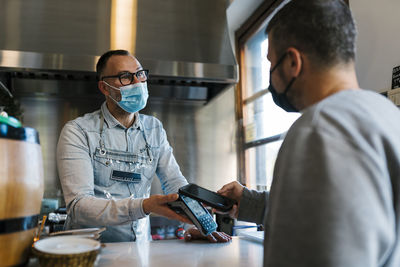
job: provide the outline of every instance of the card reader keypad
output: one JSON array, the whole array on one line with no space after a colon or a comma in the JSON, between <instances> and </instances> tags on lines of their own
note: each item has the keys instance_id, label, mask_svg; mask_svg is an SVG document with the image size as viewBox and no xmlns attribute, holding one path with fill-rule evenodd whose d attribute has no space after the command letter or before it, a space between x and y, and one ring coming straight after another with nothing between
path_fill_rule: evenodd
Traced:
<instances>
[{"instance_id":1,"label":"card reader keypad","mask_svg":"<svg viewBox=\"0 0 400 267\"><path fill-rule=\"evenodd\" d=\"M210 213L196 200L190 198L190 197L179 195L179 199L173 202L168 203L171 209L178 213L182 212L187 215L194 224L200 231L204 235L208 235L217 230L217 225Z\"/></svg>"},{"instance_id":2,"label":"card reader keypad","mask_svg":"<svg viewBox=\"0 0 400 267\"><path fill-rule=\"evenodd\" d=\"M203 227L206 231L207 232L211 232L216 230L217 226L215 222L212 218L210 214L209 213L207 217L206 215L199 218L199 222Z\"/></svg>"}]
</instances>

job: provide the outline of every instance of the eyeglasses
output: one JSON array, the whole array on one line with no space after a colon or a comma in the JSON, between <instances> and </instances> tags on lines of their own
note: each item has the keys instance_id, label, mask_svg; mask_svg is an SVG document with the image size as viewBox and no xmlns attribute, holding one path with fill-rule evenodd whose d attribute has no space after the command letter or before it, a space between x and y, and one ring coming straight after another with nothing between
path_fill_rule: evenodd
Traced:
<instances>
[{"instance_id":1,"label":"eyeglasses","mask_svg":"<svg viewBox=\"0 0 400 267\"><path fill-rule=\"evenodd\" d=\"M149 70L140 70L134 73L126 72L116 75L108 76L104 76L100 79L103 80L107 78L119 78L120 83L123 85L128 85L132 83L134 79L135 76L139 82L143 82L147 81Z\"/></svg>"}]
</instances>

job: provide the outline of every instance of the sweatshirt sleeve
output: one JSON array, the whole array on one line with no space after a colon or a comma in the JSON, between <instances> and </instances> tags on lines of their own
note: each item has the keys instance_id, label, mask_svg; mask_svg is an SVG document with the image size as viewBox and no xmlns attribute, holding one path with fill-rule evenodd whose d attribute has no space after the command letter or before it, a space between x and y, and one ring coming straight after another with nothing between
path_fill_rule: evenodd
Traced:
<instances>
[{"instance_id":1,"label":"sweatshirt sleeve","mask_svg":"<svg viewBox=\"0 0 400 267\"><path fill-rule=\"evenodd\" d=\"M253 222L261 225L264 221L264 217L267 212L268 192L259 192L254 190L250 190L244 187L244 189L242 197L240 201L238 219L244 221Z\"/></svg>"}]
</instances>

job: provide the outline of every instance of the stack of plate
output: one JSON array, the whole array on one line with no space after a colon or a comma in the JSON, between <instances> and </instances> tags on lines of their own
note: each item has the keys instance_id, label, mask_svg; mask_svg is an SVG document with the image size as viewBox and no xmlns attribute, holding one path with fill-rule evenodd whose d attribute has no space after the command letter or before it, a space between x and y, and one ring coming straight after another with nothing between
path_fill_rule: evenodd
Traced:
<instances>
[{"instance_id":1,"label":"stack of plate","mask_svg":"<svg viewBox=\"0 0 400 267\"><path fill-rule=\"evenodd\" d=\"M91 239L75 236L57 236L40 240L34 243L33 248L33 252L39 259L40 266L44 267L51 266L69 267L72 266L94 266L95 261L100 250L101 245L99 241Z\"/></svg>"}]
</instances>

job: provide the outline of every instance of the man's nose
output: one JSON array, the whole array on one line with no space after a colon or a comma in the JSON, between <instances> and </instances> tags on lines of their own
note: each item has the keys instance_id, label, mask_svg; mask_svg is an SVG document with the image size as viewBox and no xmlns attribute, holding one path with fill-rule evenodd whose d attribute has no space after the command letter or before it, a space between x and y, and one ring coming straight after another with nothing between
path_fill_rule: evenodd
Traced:
<instances>
[{"instance_id":1,"label":"man's nose","mask_svg":"<svg viewBox=\"0 0 400 267\"><path fill-rule=\"evenodd\" d=\"M135 84L140 82L136 76L137 75L133 75L133 78L131 84Z\"/></svg>"}]
</instances>

